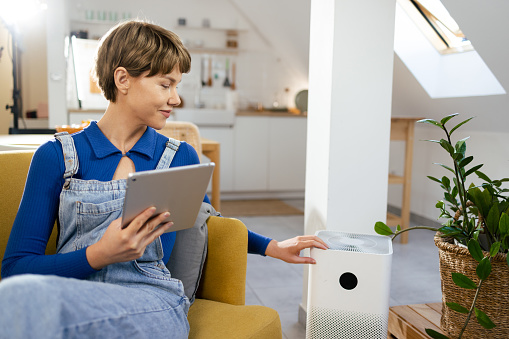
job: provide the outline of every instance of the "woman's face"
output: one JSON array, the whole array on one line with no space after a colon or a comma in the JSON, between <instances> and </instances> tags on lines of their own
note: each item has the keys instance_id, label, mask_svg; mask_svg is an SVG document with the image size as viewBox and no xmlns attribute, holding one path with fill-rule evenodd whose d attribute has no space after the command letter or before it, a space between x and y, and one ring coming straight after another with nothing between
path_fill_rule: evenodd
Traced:
<instances>
[{"instance_id":1,"label":"woman's face","mask_svg":"<svg viewBox=\"0 0 509 339\"><path fill-rule=\"evenodd\" d=\"M182 74L177 66L170 74L158 74L147 78L148 71L135 78L130 78L127 99L127 106L131 113L129 117L140 123L156 129L160 129L164 127L167 119L169 118L174 106L178 106L181 101L177 91L177 86L180 82L182 78Z\"/></svg>"}]
</instances>

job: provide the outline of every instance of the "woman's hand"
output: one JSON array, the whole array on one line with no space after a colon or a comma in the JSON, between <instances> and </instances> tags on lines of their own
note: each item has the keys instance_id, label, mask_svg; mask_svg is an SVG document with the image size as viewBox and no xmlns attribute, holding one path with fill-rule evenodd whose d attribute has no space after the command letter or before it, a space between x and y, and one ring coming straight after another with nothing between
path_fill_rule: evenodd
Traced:
<instances>
[{"instance_id":1,"label":"woman's hand","mask_svg":"<svg viewBox=\"0 0 509 339\"><path fill-rule=\"evenodd\" d=\"M301 257L300 254L301 250L313 247L319 248L324 250L328 249L327 244L317 236L308 235L306 236L300 236L279 242L275 240L271 240L267 247L265 254L272 257L282 260L289 263L312 264L316 264L315 260L309 257Z\"/></svg>"},{"instance_id":2,"label":"woman's hand","mask_svg":"<svg viewBox=\"0 0 509 339\"><path fill-rule=\"evenodd\" d=\"M160 223L170 215L169 212L162 213L151 219L156 209L152 206L141 213L125 228L121 229L121 218L114 220L108 227L101 239L96 243L88 247L86 251L87 260L94 269L99 270L110 264L134 260L140 258L148 245L170 228L173 223L171 222L166 223L155 229Z\"/></svg>"}]
</instances>

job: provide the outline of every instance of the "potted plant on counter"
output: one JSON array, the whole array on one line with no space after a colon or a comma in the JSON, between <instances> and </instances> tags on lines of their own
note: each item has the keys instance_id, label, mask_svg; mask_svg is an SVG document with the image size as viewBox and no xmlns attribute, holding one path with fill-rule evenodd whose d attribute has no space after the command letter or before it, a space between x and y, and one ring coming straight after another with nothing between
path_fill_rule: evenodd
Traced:
<instances>
[{"instance_id":1,"label":"potted plant on counter","mask_svg":"<svg viewBox=\"0 0 509 339\"><path fill-rule=\"evenodd\" d=\"M442 129L446 137L440 140L426 140L441 146L449 155L453 165L439 164L448 174L440 178L428 176L428 178L439 185L444 191L443 199L437 202L436 206L440 212L439 218L446 218L441 228L419 226L402 229L398 225L395 231L382 222L375 223L375 231L379 234L389 236L393 239L402 233L416 229L425 229L436 231L435 243L439 250L442 296L442 309L441 328L447 335L457 338L467 337L476 338L509 338L509 256L507 255L509 247L509 190L502 187L504 182L508 182L509 178L493 180L480 171L482 164L472 166L473 156L466 155L466 138L453 142L451 136L460 127L472 119L464 120L449 130L446 125L457 113L445 117L441 120L425 119L417 121ZM450 338L445 335L430 329L425 330L433 338ZM478 182L472 182L476 175ZM469 321L475 317L478 321Z\"/></svg>"}]
</instances>

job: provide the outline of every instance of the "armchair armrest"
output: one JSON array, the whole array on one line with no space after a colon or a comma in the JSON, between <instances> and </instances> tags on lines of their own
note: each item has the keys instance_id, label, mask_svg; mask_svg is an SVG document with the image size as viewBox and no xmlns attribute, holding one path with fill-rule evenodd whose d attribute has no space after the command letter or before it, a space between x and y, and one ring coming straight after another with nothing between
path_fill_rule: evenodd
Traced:
<instances>
[{"instance_id":1,"label":"armchair armrest","mask_svg":"<svg viewBox=\"0 0 509 339\"><path fill-rule=\"evenodd\" d=\"M237 219L221 217L210 217L207 222L208 230L208 249L207 258L203 270L199 288L197 294L197 298L212 300L226 303L234 305L245 305L245 293L247 258L248 234L247 229L243 223Z\"/></svg>"}]
</instances>

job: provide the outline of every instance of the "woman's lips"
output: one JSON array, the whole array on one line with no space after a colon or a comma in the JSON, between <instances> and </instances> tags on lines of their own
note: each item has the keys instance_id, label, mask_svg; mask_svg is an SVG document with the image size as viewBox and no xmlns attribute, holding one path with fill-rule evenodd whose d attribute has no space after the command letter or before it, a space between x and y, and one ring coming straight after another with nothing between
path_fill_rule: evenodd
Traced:
<instances>
[{"instance_id":1,"label":"woman's lips","mask_svg":"<svg viewBox=\"0 0 509 339\"><path fill-rule=\"evenodd\" d=\"M161 110L161 113L167 118L169 118L171 114L172 111L170 110Z\"/></svg>"}]
</instances>

